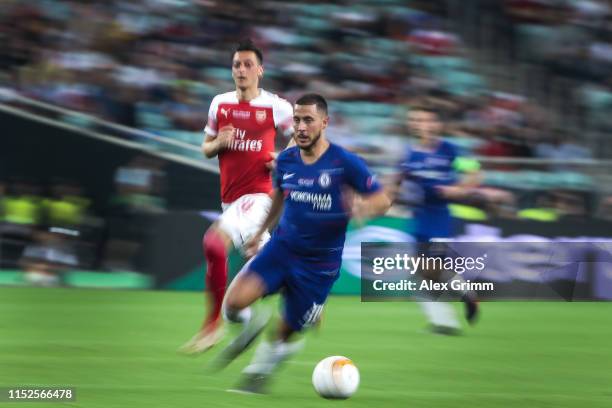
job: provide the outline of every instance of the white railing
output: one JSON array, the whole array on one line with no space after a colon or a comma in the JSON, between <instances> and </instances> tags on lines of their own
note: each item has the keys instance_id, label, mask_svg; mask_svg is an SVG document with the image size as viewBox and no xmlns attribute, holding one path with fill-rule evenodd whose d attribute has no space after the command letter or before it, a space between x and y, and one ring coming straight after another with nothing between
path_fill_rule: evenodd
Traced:
<instances>
[{"instance_id":1,"label":"white railing","mask_svg":"<svg viewBox=\"0 0 612 408\"><path fill-rule=\"evenodd\" d=\"M217 161L206 159L202 155L200 160L174 153L170 153L164 150L175 148L200 155L201 151L199 146L161 136L142 130L103 120L94 116L70 110L29 98L25 97L10 89L0 88L0 110L30 117L36 120L52 121L56 125L66 127L83 134L147 150L151 153L176 161L209 171L219 173ZM598 176L612 176L612 160L580 159L551 159L516 157L494 157L480 156L475 158L482 164L485 170L488 166L503 165L508 165L528 168L553 169L557 167L574 167L587 174ZM72 125L63 121L42 116L39 112L33 113L22 109L24 105L38 110L60 115L85 118L88 123L116 132L106 132L102 133L85 128ZM363 154L364 158L373 164L385 167L392 165L388 157L378 154ZM146 141L150 141L160 144L156 148L127 140L123 136L136 138ZM18 104L22 106L16 108L10 104ZM608 189L612 189L612 186L601 186Z\"/></svg>"},{"instance_id":2,"label":"white railing","mask_svg":"<svg viewBox=\"0 0 612 408\"><path fill-rule=\"evenodd\" d=\"M219 172L217 161L205 159L199 146L175 140L168 137L161 136L142 130L103 120L92 115L70 110L29 98L23 96L9 89L0 89L0 110L9 113L15 114L69 129L88 136L128 146L145 150L152 154L195 167L217 173ZM70 117L86 119L88 123L111 131L102 133L88 128L76 126L55 118L51 118L38 112L33 112L23 109L23 105L45 112ZM172 147L191 152L197 152L201 157L200 161L182 155L163 151ZM161 145L156 148L125 139L125 136L148 141L152 141ZM22 105L17 108L14 104Z\"/></svg>"}]
</instances>

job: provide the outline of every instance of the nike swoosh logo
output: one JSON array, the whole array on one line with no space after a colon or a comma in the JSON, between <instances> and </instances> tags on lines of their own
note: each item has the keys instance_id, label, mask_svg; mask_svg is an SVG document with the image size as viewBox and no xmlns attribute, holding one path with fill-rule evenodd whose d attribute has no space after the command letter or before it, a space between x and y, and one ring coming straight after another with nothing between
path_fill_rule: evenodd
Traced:
<instances>
[{"instance_id":1,"label":"nike swoosh logo","mask_svg":"<svg viewBox=\"0 0 612 408\"><path fill-rule=\"evenodd\" d=\"M290 173L288 174L284 174L283 176L283 180L289 179L290 178L294 176L296 174L294 173Z\"/></svg>"}]
</instances>

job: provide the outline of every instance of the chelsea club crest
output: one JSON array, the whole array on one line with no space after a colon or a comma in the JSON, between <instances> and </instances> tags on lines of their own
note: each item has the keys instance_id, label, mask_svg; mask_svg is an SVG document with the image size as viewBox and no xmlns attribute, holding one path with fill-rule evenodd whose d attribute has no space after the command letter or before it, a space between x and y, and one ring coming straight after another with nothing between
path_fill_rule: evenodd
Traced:
<instances>
[{"instance_id":1,"label":"chelsea club crest","mask_svg":"<svg viewBox=\"0 0 612 408\"><path fill-rule=\"evenodd\" d=\"M328 188L331 183L331 178L329 174L325 172L319 176L318 182L319 184L322 188Z\"/></svg>"}]
</instances>

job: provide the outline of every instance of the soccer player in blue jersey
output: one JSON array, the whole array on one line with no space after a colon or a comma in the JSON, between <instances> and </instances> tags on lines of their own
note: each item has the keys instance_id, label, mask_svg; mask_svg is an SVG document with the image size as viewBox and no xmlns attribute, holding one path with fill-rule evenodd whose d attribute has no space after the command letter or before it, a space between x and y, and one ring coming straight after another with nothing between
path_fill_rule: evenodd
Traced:
<instances>
[{"instance_id":1,"label":"soccer player in blue jersey","mask_svg":"<svg viewBox=\"0 0 612 408\"><path fill-rule=\"evenodd\" d=\"M301 348L303 342L294 340L295 334L317 322L331 288L339 276L347 225L350 217L366 217L383 214L390 206L390 198L359 157L328 141L324 133L328 123L327 104L324 98L315 94L307 94L298 99L294 107L294 138L296 146L287 149L278 155L273 201L269 214L258 232L247 244L247 251L254 253L261 236L280 219L271 239L238 275L228 290L224 306L224 314L229 321L239 321L239 312L264 296L280 292L283 298L284 306L280 323L273 342L263 341L256 351L252 361L244 371L245 376L239 390L250 392L261 392L269 376L279 364ZM218 364L223 367L245 350L266 325L268 316L260 313L251 318L241 333L220 355ZM347 209L347 196L353 197Z\"/></svg>"},{"instance_id":2,"label":"soccer player in blue jersey","mask_svg":"<svg viewBox=\"0 0 612 408\"><path fill-rule=\"evenodd\" d=\"M408 181L405 197L411 196L408 200L413 204L414 235L418 245L418 252L428 256L444 256L444 253L436 253L435 247L430 245L432 240L452 237L452 220L448 205L452 201L464 201L478 181L477 172L471 172L466 177L460 178L457 171L458 154L454 145L440 138L439 134L442 129L442 124L436 111L428 107L418 106L410 109L407 122L410 131L419 138L419 142L409 147L405 157L399 165L403 179ZM458 334L460 326L450 305L446 303L436 302L432 299L422 299L420 303L431 325L433 331L442 334ZM466 309L466 317L469 323L473 323L478 313L478 306L473 293L461 293ZM427 279L442 280L448 271L435 271L435 275L430 274L421 277Z\"/></svg>"}]
</instances>

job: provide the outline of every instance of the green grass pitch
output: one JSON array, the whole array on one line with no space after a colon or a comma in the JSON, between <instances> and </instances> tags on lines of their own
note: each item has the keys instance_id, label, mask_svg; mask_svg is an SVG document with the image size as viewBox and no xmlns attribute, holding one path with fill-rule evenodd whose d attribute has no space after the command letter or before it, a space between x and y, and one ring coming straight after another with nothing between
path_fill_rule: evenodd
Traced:
<instances>
[{"instance_id":1,"label":"green grass pitch","mask_svg":"<svg viewBox=\"0 0 612 408\"><path fill-rule=\"evenodd\" d=\"M206 367L218 350L196 357L179 356L175 350L193 334L201 321L203 302L199 293L18 288L1 288L0 293L0 386L70 386L76 388L76 401L67 403L0 403L0 406L33 407L230 407L314 407L318 406L471 408L612 407L612 303L493 302L482 304L482 319L475 328L466 328L464 336L450 338L428 334L423 330L425 323L416 303L361 303L357 297L332 297L329 301L322 328L309 334L305 349L280 371L268 396L249 396L225 392L234 384L252 351L220 373L211 373ZM321 358L338 354L351 357L360 369L362 385L354 397L345 401L327 401L315 395L310 380L312 369Z\"/></svg>"}]
</instances>

